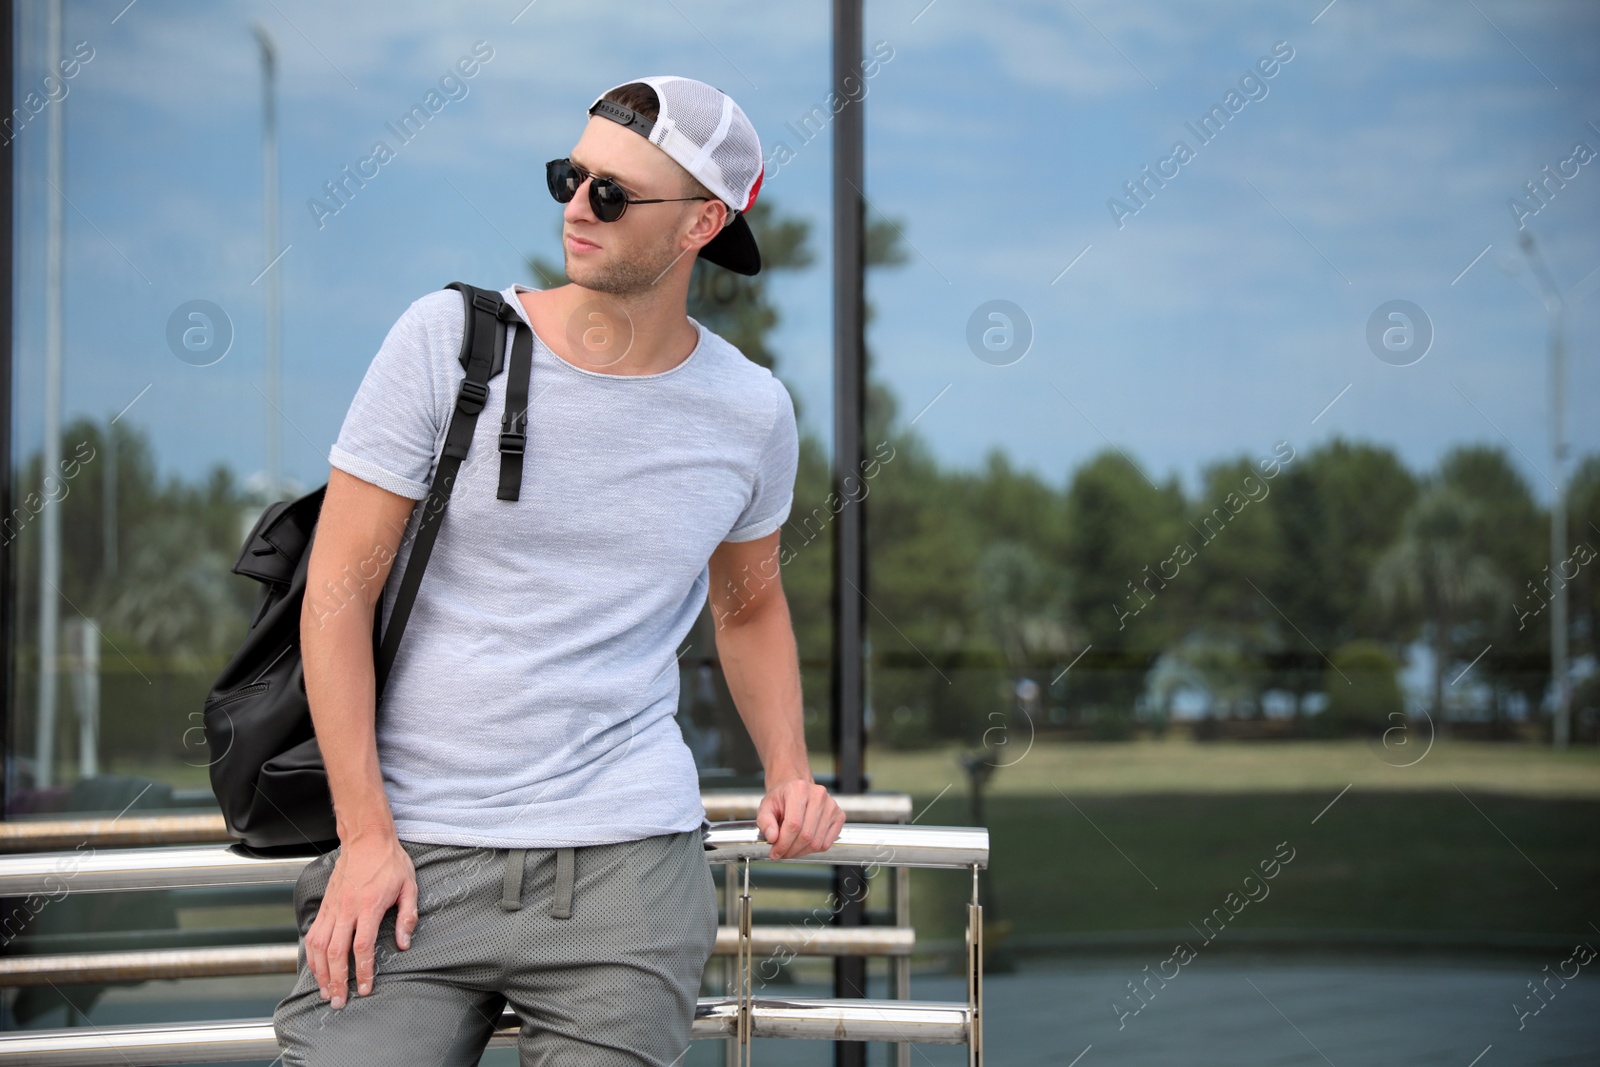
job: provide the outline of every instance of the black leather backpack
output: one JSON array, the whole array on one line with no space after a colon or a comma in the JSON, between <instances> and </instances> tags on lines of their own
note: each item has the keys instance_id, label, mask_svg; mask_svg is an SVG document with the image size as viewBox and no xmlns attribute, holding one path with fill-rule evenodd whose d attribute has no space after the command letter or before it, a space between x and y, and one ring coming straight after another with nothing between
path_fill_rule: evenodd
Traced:
<instances>
[{"instance_id":1,"label":"black leather backpack","mask_svg":"<svg viewBox=\"0 0 1600 1067\"><path fill-rule=\"evenodd\" d=\"M300 643L300 625L312 542L327 484L297 499L270 504L248 535L232 571L263 583L256 610L244 641L220 673L203 706L203 729L210 752L209 779L237 850L256 855L311 855L329 851L339 844L331 795L305 692ZM520 496L533 333L498 292L454 282L445 287L460 290L466 310L460 358L465 374L428 496L418 503L424 510L385 634L380 601L375 607L373 639L376 689L380 696L393 663L461 463L468 451L491 379L503 369L507 327L515 330L499 446L501 460L498 499L515 501Z\"/></svg>"}]
</instances>

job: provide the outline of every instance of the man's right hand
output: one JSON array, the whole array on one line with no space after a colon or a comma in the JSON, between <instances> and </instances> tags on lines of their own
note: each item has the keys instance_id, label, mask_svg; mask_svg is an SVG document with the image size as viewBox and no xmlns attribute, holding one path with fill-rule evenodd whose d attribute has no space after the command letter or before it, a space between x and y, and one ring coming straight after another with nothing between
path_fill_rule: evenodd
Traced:
<instances>
[{"instance_id":1,"label":"man's right hand","mask_svg":"<svg viewBox=\"0 0 1600 1067\"><path fill-rule=\"evenodd\" d=\"M308 963L315 976L321 996L339 1010L346 1002L350 955L354 950L358 995L370 994L374 977L377 934L381 920L391 906L398 903L395 930L397 948L407 950L418 919L416 873L410 857L394 835L363 836L342 844L317 914L304 939Z\"/></svg>"},{"instance_id":2,"label":"man's right hand","mask_svg":"<svg viewBox=\"0 0 1600 1067\"><path fill-rule=\"evenodd\" d=\"M325 762L340 847L315 919L304 936L308 963L322 996L337 1010L346 1004L352 949L355 955L357 994L370 993L376 965L375 952L380 922L391 907L398 907L394 926L397 949L407 949L416 923L418 894L414 866L400 842L386 795L375 739L375 671L371 638L380 598L394 563L402 533L419 502L368 482L332 467L311 548L300 628L305 687L318 746ZM311 595L312 589L341 591L333 598ZM360 574L353 591L347 585L354 571Z\"/></svg>"}]
</instances>

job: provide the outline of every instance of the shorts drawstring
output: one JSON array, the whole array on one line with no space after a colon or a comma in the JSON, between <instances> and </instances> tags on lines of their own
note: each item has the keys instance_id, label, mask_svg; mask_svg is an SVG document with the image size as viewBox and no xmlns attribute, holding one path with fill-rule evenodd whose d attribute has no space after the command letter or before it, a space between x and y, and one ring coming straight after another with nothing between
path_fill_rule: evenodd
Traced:
<instances>
[{"instance_id":1,"label":"shorts drawstring","mask_svg":"<svg viewBox=\"0 0 1600 1067\"><path fill-rule=\"evenodd\" d=\"M501 906L504 910L511 911L521 909L521 891L524 869L524 860L527 849L508 849L503 880Z\"/></svg>"},{"instance_id":2,"label":"shorts drawstring","mask_svg":"<svg viewBox=\"0 0 1600 1067\"><path fill-rule=\"evenodd\" d=\"M572 847L561 847L556 850L556 864L555 883L550 913L552 918L570 918L574 880L574 851Z\"/></svg>"},{"instance_id":3,"label":"shorts drawstring","mask_svg":"<svg viewBox=\"0 0 1600 1067\"><path fill-rule=\"evenodd\" d=\"M563 919L570 918L574 884L574 847L566 846L555 848L556 865L550 917ZM514 848L507 851L500 905L505 911L520 910L525 860L527 849Z\"/></svg>"}]
</instances>

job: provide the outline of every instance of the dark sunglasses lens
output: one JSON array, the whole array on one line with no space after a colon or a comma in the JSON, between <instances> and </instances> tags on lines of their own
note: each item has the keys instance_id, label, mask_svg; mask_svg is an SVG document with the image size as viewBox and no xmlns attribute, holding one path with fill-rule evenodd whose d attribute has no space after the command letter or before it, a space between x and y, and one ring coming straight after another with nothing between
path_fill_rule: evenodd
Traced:
<instances>
[{"instance_id":1,"label":"dark sunglasses lens","mask_svg":"<svg viewBox=\"0 0 1600 1067\"><path fill-rule=\"evenodd\" d=\"M547 183L552 196L558 203L566 203L571 200L582 181L575 168L567 159L550 161L547 165Z\"/></svg>"},{"instance_id":2,"label":"dark sunglasses lens","mask_svg":"<svg viewBox=\"0 0 1600 1067\"><path fill-rule=\"evenodd\" d=\"M600 220L608 222L615 221L622 216L627 206L627 197L623 190L609 179L594 179L590 187L591 191L590 196L591 206Z\"/></svg>"}]
</instances>

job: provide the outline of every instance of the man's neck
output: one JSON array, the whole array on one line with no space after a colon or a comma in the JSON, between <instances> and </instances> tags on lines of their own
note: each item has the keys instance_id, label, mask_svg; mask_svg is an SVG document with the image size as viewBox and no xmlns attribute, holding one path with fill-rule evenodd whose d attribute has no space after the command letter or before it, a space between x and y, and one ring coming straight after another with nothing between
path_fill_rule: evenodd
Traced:
<instances>
[{"instance_id":1,"label":"man's neck","mask_svg":"<svg viewBox=\"0 0 1600 1067\"><path fill-rule=\"evenodd\" d=\"M585 370L625 376L648 375L669 371L688 359L699 342L699 334L687 316L685 301L666 292L646 298L629 297L588 289L573 282L551 289L519 293L525 310L540 338L562 359ZM610 352L622 352L621 357L613 357Z\"/></svg>"}]
</instances>

